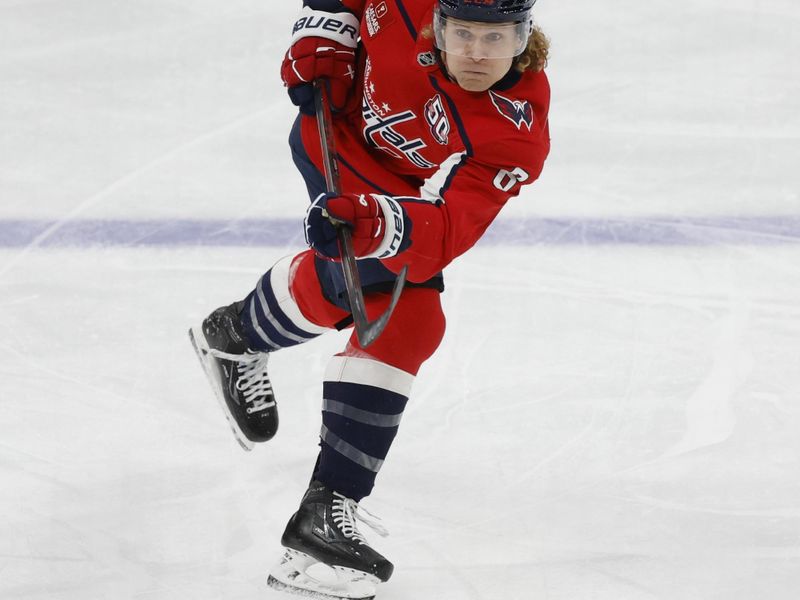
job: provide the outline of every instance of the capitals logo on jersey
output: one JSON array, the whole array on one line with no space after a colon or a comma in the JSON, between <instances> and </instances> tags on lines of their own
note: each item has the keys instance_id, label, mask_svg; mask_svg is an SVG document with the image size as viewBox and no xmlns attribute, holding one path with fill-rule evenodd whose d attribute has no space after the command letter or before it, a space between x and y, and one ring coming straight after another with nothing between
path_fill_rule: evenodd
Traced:
<instances>
[{"instance_id":1,"label":"capitals logo on jersey","mask_svg":"<svg viewBox=\"0 0 800 600\"><path fill-rule=\"evenodd\" d=\"M489 92L492 102L502 116L514 123L517 129L521 129L524 124L530 132L534 119L534 115L532 107L528 101L511 100L490 90Z\"/></svg>"}]
</instances>

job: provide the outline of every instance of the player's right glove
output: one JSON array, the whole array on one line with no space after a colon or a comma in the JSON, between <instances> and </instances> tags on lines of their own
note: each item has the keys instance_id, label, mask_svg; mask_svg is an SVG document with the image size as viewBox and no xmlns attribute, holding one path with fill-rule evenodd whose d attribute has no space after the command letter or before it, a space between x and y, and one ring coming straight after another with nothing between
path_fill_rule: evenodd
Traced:
<instances>
[{"instance_id":1,"label":"player's right glove","mask_svg":"<svg viewBox=\"0 0 800 600\"><path fill-rule=\"evenodd\" d=\"M350 228L354 253L357 258L390 258L410 245L411 222L401 204L392 197L375 194L336 194L324 193L318 196L310 206L305 217L305 229L306 241L320 256L336 260L340 259L336 227L331 218Z\"/></svg>"},{"instance_id":2,"label":"player's right glove","mask_svg":"<svg viewBox=\"0 0 800 600\"><path fill-rule=\"evenodd\" d=\"M314 104L312 83L318 79L328 80L330 101L334 109L342 108L354 83L355 73L355 49L357 45L359 22L355 16L348 12L331 13L305 7L294 25L292 43L284 58L281 69L281 76L292 101L305 114L314 115Z\"/></svg>"}]
</instances>

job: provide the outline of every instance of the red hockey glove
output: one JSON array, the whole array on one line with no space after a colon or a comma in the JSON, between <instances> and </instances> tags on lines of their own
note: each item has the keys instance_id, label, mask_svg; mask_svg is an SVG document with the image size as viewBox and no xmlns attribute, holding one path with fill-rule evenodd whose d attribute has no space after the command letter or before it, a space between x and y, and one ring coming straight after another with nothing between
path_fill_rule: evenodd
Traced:
<instances>
[{"instance_id":1,"label":"red hockey glove","mask_svg":"<svg viewBox=\"0 0 800 600\"><path fill-rule=\"evenodd\" d=\"M330 218L344 222L351 230L354 253L357 258L390 258L410 245L411 223L400 203L391 197L374 194L367 195L349 194L320 194L308 209L305 220L306 242L321 256L333 259L340 259L336 230Z\"/></svg>"},{"instance_id":2,"label":"red hockey glove","mask_svg":"<svg viewBox=\"0 0 800 600\"><path fill-rule=\"evenodd\" d=\"M329 83L329 95L333 108L342 108L354 83L355 75L355 49L357 44L359 23L357 18L349 12L331 13L313 10L307 7L302 12L294 27L292 43L284 58L281 69L281 77L288 90L291 100L305 114L314 115L314 107L312 83L317 79L326 79Z\"/></svg>"}]
</instances>

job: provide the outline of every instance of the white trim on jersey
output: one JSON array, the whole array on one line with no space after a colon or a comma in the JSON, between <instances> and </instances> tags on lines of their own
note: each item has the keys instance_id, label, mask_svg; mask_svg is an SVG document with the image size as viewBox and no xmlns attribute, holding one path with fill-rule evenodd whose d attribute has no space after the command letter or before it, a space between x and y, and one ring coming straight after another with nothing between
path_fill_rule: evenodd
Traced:
<instances>
[{"instance_id":1,"label":"white trim on jersey","mask_svg":"<svg viewBox=\"0 0 800 600\"><path fill-rule=\"evenodd\" d=\"M451 173L461 162L467 151L453 154L443 161L437 171L425 181L420 189L420 197L431 202L442 201L442 189Z\"/></svg>"}]
</instances>

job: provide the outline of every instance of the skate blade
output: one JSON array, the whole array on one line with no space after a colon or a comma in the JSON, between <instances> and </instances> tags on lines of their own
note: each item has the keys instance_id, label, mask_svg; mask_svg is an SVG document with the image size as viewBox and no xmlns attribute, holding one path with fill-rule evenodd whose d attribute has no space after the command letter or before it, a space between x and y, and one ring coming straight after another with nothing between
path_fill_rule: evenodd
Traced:
<instances>
[{"instance_id":1,"label":"skate blade","mask_svg":"<svg viewBox=\"0 0 800 600\"><path fill-rule=\"evenodd\" d=\"M273 589L317 600L374 600L376 588L380 581L377 577L361 571L342 567L326 565L303 553L287 548L279 563L271 571L267 583Z\"/></svg>"},{"instance_id":2,"label":"skate blade","mask_svg":"<svg viewBox=\"0 0 800 600\"><path fill-rule=\"evenodd\" d=\"M255 448L255 443L248 439L238 426L235 419L228 409L227 404L221 392L221 383L214 368L208 364L206 359L209 349L202 331L199 327L194 327L189 329L188 335L219 405L239 445L246 451L251 451Z\"/></svg>"}]
</instances>

